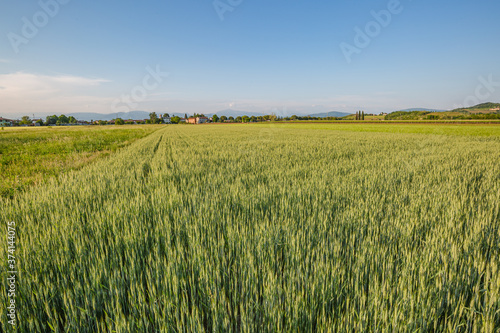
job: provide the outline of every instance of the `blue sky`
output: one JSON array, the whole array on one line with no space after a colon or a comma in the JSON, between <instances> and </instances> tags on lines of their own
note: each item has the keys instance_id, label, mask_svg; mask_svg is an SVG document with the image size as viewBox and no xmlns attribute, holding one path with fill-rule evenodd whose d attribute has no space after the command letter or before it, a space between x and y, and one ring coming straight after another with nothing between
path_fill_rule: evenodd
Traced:
<instances>
[{"instance_id":1,"label":"blue sky","mask_svg":"<svg viewBox=\"0 0 500 333\"><path fill-rule=\"evenodd\" d=\"M99 1L57 0L27 1L3 0L0 18L0 116L43 115L55 113L90 112L107 113L138 110L175 113L210 113L230 108L252 112L273 112L284 115L303 114L336 110L354 112L360 109L370 112L390 111L412 107L448 109L477 102L500 101L500 23L498 19L499 1L453 1L407 0L361 1L353 0L310 2L304 1L264 0L195 0Z\"/></svg>"}]
</instances>

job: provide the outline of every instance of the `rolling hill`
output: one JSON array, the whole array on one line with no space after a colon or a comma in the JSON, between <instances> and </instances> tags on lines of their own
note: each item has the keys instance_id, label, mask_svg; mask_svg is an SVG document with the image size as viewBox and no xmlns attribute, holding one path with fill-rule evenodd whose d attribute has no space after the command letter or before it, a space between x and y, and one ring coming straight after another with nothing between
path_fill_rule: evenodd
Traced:
<instances>
[{"instance_id":1,"label":"rolling hill","mask_svg":"<svg viewBox=\"0 0 500 333\"><path fill-rule=\"evenodd\" d=\"M318 113L309 115L309 116L314 117L322 118L331 117L337 117L339 118L344 117L349 115L349 113L337 111L329 111L331 112L322 113Z\"/></svg>"},{"instance_id":2,"label":"rolling hill","mask_svg":"<svg viewBox=\"0 0 500 333\"><path fill-rule=\"evenodd\" d=\"M391 113L385 116L385 120L441 120L464 119L500 119L500 103L483 103L467 108L461 108L448 111L441 111L425 109L414 110L412 109L397 111Z\"/></svg>"},{"instance_id":3,"label":"rolling hill","mask_svg":"<svg viewBox=\"0 0 500 333\"><path fill-rule=\"evenodd\" d=\"M130 112L122 112L106 114L94 113L74 113L66 115L68 116L72 116L79 120L91 121L92 120L112 120L117 118L128 119L132 119L136 120L149 118L149 112L141 111L132 111Z\"/></svg>"},{"instance_id":4,"label":"rolling hill","mask_svg":"<svg viewBox=\"0 0 500 333\"><path fill-rule=\"evenodd\" d=\"M471 107L459 108L452 110L452 112L464 112L475 113L482 112L480 113L488 112L492 112L500 110L500 103L496 103L486 102L488 103L484 103L476 105Z\"/></svg>"},{"instance_id":5,"label":"rolling hill","mask_svg":"<svg viewBox=\"0 0 500 333\"><path fill-rule=\"evenodd\" d=\"M409 108L407 109L394 111L397 112L399 111L404 112L411 112L415 111L424 112L443 112L447 110L432 109L424 108Z\"/></svg>"}]
</instances>

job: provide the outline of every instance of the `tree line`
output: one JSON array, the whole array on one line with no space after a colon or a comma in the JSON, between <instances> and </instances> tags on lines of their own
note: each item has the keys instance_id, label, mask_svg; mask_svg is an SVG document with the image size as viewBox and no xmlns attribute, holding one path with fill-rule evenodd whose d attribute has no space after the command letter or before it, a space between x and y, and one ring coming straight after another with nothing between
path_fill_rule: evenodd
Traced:
<instances>
[{"instance_id":1,"label":"tree line","mask_svg":"<svg viewBox=\"0 0 500 333\"><path fill-rule=\"evenodd\" d=\"M215 123L246 123L255 122L278 121L312 121L335 120L345 120L345 117L323 117L301 116L296 115L288 116L269 115L257 116L249 116L245 115L236 117L230 116L219 116L215 114L211 117L211 121ZM167 113L162 115L155 112L151 112L148 119L134 120L125 120L121 118L116 118L110 121L102 120L92 120L86 123L102 125L113 124L120 125L136 123L137 124L163 124L168 122L167 119L169 119L169 123L176 124L182 123L184 119L190 118L185 113L184 118L173 115L172 117ZM37 119L35 124L48 126L53 125L60 125L77 124L78 120L72 116L67 116L63 114L59 116L55 115L47 116L45 120ZM13 124L16 125L30 125L34 123L29 116L23 116L21 120ZM355 120L364 120L365 114L363 110L355 113ZM195 113L192 117L205 117L204 114Z\"/></svg>"}]
</instances>

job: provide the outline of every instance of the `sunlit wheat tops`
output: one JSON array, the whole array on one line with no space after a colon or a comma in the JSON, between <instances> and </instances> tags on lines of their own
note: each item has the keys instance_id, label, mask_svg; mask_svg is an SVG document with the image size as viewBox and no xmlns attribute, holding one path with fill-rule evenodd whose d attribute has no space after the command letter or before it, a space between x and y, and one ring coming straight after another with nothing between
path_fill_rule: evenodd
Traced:
<instances>
[{"instance_id":1,"label":"sunlit wheat tops","mask_svg":"<svg viewBox=\"0 0 500 333\"><path fill-rule=\"evenodd\" d=\"M17 221L19 274L17 299L20 332L64 331L69 332L224 332L228 331L259 332L361 331L414 332L445 331L495 332L500 329L500 132L490 127L469 127L476 135L461 135L469 130L465 127L450 135L364 131L358 127L337 129L329 125L279 126L259 125L168 126L105 159L18 196L13 200L1 199L1 221ZM0 294L1 325L4 331L8 329L5 315L6 293L3 287ZM6 246L1 245L0 258L5 258Z\"/></svg>"}]
</instances>

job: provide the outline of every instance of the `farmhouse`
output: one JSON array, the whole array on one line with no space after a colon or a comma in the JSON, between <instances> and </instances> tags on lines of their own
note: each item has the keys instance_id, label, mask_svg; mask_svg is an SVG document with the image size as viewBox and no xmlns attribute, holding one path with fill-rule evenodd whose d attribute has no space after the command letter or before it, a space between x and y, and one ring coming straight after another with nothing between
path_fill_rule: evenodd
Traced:
<instances>
[{"instance_id":1,"label":"farmhouse","mask_svg":"<svg viewBox=\"0 0 500 333\"><path fill-rule=\"evenodd\" d=\"M12 120L0 117L0 127L11 126L12 126L13 122Z\"/></svg>"},{"instance_id":2,"label":"farmhouse","mask_svg":"<svg viewBox=\"0 0 500 333\"><path fill-rule=\"evenodd\" d=\"M186 123L191 124L201 124L206 123L210 120L206 117L190 117L186 119Z\"/></svg>"}]
</instances>

